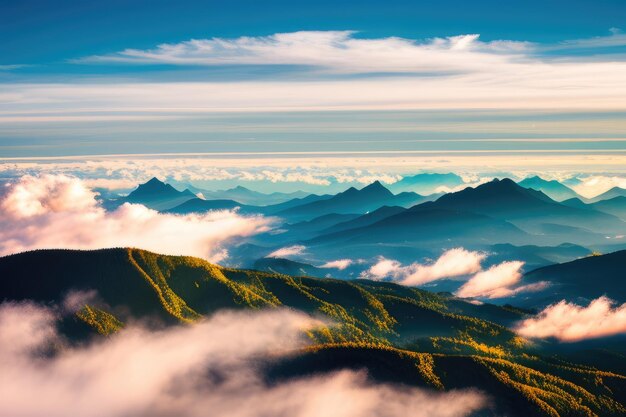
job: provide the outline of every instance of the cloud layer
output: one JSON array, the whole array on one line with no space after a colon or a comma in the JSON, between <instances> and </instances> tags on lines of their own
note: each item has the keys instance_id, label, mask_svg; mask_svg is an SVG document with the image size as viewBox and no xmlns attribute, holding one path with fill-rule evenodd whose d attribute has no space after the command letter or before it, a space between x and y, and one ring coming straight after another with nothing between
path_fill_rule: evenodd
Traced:
<instances>
[{"instance_id":1,"label":"cloud layer","mask_svg":"<svg viewBox=\"0 0 626 417\"><path fill-rule=\"evenodd\" d=\"M540 338L553 337L562 341L571 342L620 334L626 334L626 303L615 307L615 302L606 297L601 297L594 300L586 307L571 303L564 300L546 308L535 317L524 320L518 326L516 330L522 336L530 338Z\"/></svg>"},{"instance_id":2,"label":"cloud layer","mask_svg":"<svg viewBox=\"0 0 626 417\"><path fill-rule=\"evenodd\" d=\"M310 318L294 312L276 310L256 313L224 312L191 326L183 326L156 331L133 325L108 338L77 347L63 347L50 357L36 353L51 343L63 346L63 340L54 330L55 315L52 310L29 304L2 304L0 308L0 380L0 414L21 417L42 416L58 417L71 415L77 417L167 416L196 417L205 416L209 409L213 415L228 415L241 417L272 416L308 417L333 415L339 417L373 416L388 417L411 415L418 417L464 417L485 405L485 397L470 391L438 393L417 389L370 383L363 372L346 371L280 382L268 386L258 368L258 363L270 357L277 359L304 345L301 330L315 324Z\"/></svg>"},{"instance_id":3,"label":"cloud layer","mask_svg":"<svg viewBox=\"0 0 626 417\"><path fill-rule=\"evenodd\" d=\"M233 211L210 212L203 215L189 215L185 216L162 214L140 205L125 204L112 212L108 212L98 205L93 192L89 190L81 180L65 176L44 175L39 177L27 176L7 185L0 200L0 254L9 254L33 249L50 248L90 249L127 246L138 247L165 254L198 256L216 262L227 256L225 243L234 238L252 235L267 228L268 220L261 217L244 217Z\"/></svg>"}]
</instances>

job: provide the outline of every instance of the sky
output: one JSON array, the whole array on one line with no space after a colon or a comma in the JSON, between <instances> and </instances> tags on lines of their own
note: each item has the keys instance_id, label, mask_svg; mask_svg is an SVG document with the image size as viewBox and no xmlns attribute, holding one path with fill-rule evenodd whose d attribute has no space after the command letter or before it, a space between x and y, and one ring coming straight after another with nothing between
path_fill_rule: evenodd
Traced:
<instances>
[{"instance_id":1,"label":"sky","mask_svg":"<svg viewBox=\"0 0 626 417\"><path fill-rule=\"evenodd\" d=\"M497 1L386 1L333 2L239 1L4 1L0 1L0 112L0 160L106 155L187 154L258 156L279 155L408 155L518 158L561 157L572 163L591 157L626 163L626 40L626 5L621 1L510 1L504 7Z\"/></svg>"}]
</instances>

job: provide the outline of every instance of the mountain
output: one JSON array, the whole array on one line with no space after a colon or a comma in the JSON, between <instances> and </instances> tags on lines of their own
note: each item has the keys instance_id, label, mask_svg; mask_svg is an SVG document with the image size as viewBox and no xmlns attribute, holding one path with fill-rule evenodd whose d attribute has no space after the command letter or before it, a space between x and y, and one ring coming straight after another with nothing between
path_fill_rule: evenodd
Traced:
<instances>
[{"instance_id":1,"label":"mountain","mask_svg":"<svg viewBox=\"0 0 626 417\"><path fill-rule=\"evenodd\" d=\"M368 226L386 218L400 213L405 211L404 207L394 206L384 206L374 211L336 224L335 224L321 231L322 234L335 233L345 230L353 229Z\"/></svg>"},{"instance_id":2,"label":"mountain","mask_svg":"<svg viewBox=\"0 0 626 417\"><path fill-rule=\"evenodd\" d=\"M320 232L322 233L326 230L334 228L341 224L343 224L361 216L358 214L342 214L332 213L320 216L308 221L305 221L286 225L285 227L289 233L301 239L307 234Z\"/></svg>"},{"instance_id":3,"label":"mountain","mask_svg":"<svg viewBox=\"0 0 626 417\"><path fill-rule=\"evenodd\" d=\"M155 210L165 210L170 209L184 202L198 197L188 190L179 191L170 185L161 181L156 178L153 178L145 183L140 185L126 197L117 201L120 205L125 202L144 205Z\"/></svg>"},{"instance_id":4,"label":"mountain","mask_svg":"<svg viewBox=\"0 0 626 417\"><path fill-rule=\"evenodd\" d=\"M526 178L518 183L522 187L541 191L552 199L557 201L561 201L579 197L575 191L556 180L545 180L538 176L535 176Z\"/></svg>"},{"instance_id":5,"label":"mountain","mask_svg":"<svg viewBox=\"0 0 626 417\"><path fill-rule=\"evenodd\" d=\"M231 210L235 208L239 208L243 211L255 211L255 208L251 208L243 205L236 201L230 200L205 200L198 198L193 198L164 212L179 214L202 213L213 210Z\"/></svg>"},{"instance_id":6,"label":"mountain","mask_svg":"<svg viewBox=\"0 0 626 417\"><path fill-rule=\"evenodd\" d=\"M626 413L626 378L612 369L621 365L610 352L599 350L587 356L587 360L604 360L608 367L602 370L573 363L546 347L557 346L548 342L531 344L507 328L530 312L507 306L477 305L443 294L436 294L391 283L364 280L346 281L300 277L220 267L197 258L159 255L141 250L120 248L94 251L46 250L23 253L0 258L0 293L3 299L16 302L28 300L59 306L68 294L90 294L76 313L65 316L59 329L71 338L112 334L123 328L126 322L149 319L171 326L194 321L219 309L250 309L286 307L326 318L329 324L307 331L312 346L293 352L285 358L259 359L259 367L269 382L348 368L367 370L369 378L437 390L476 389L486 394L492 401L479 415L520 417L589 416L615 417Z\"/></svg>"},{"instance_id":7,"label":"mountain","mask_svg":"<svg viewBox=\"0 0 626 417\"><path fill-rule=\"evenodd\" d=\"M443 174L439 173L423 173L404 177L399 181L388 186L393 193L406 192L414 192L423 195L428 195L441 192L441 188L444 187L450 189L463 185L464 183L463 179L458 175L451 173L447 173Z\"/></svg>"},{"instance_id":8,"label":"mountain","mask_svg":"<svg viewBox=\"0 0 626 417\"><path fill-rule=\"evenodd\" d=\"M610 199L621 196L623 197L626 196L626 189L618 187L614 187L609 190L597 196L590 199L588 200L592 203L604 200Z\"/></svg>"},{"instance_id":9,"label":"mountain","mask_svg":"<svg viewBox=\"0 0 626 417\"><path fill-rule=\"evenodd\" d=\"M604 295L615 300L620 304L626 302L626 283L625 279L626 263L626 249L617 252L596 256L589 256L565 263L548 266L531 271L524 275L524 282L529 283L544 281L548 281L552 283L550 298L542 301L546 303L567 299L574 301L586 302Z\"/></svg>"},{"instance_id":10,"label":"mountain","mask_svg":"<svg viewBox=\"0 0 626 417\"><path fill-rule=\"evenodd\" d=\"M626 196L618 196L604 200L600 200L592 203L585 203L579 199L575 198L563 201L562 204L572 207L599 211L613 215L625 221L626 221Z\"/></svg>"},{"instance_id":11,"label":"mountain","mask_svg":"<svg viewBox=\"0 0 626 417\"><path fill-rule=\"evenodd\" d=\"M282 274L294 276L325 277L330 273L331 269L319 268L309 264L282 258L261 258L254 262L253 269L255 270L279 274Z\"/></svg>"},{"instance_id":12,"label":"mountain","mask_svg":"<svg viewBox=\"0 0 626 417\"><path fill-rule=\"evenodd\" d=\"M335 213L342 214L359 213L363 214L377 209L386 205L398 205L407 207L418 203L424 201L424 197L414 193L402 193L395 195L381 184L378 180L359 190L353 187L330 198L296 206L276 213L277 215L289 218L297 218L304 219L316 217L324 214Z\"/></svg>"},{"instance_id":13,"label":"mountain","mask_svg":"<svg viewBox=\"0 0 626 417\"><path fill-rule=\"evenodd\" d=\"M558 263L566 262L591 255L592 251L582 246L569 243L565 243L555 246L547 246L529 245L517 246L506 243L493 245L489 249L489 261L495 264L513 259L523 261L527 270L531 270Z\"/></svg>"},{"instance_id":14,"label":"mountain","mask_svg":"<svg viewBox=\"0 0 626 417\"><path fill-rule=\"evenodd\" d=\"M191 186L188 188L196 194L201 193L205 199L222 200L234 200L246 205L261 206L273 205L285 202L292 199L305 197L309 194L302 191L298 191L290 193L272 192L274 193L263 193L251 190L242 186L237 186L229 189L212 191L205 190Z\"/></svg>"},{"instance_id":15,"label":"mountain","mask_svg":"<svg viewBox=\"0 0 626 417\"><path fill-rule=\"evenodd\" d=\"M626 196L619 196L608 199L601 200L589 205L594 209L607 213L611 214L625 221L626 221Z\"/></svg>"},{"instance_id":16,"label":"mountain","mask_svg":"<svg viewBox=\"0 0 626 417\"><path fill-rule=\"evenodd\" d=\"M432 203L423 203L430 207L460 210L477 213L504 220L510 221L524 229L530 232L536 232L541 225L547 223L593 229L600 232L615 233L626 229L626 224L614 216L595 211L570 207L556 202L540 191L525 188L506 178L501 180L496 179L492 181L473 188L467 188L461 191L444 195Z\"/></svg>"},{"instance_id":17,"label":"mountain","mask_svg":"<svg viewBox=\"0 0 626 417\"><path fill-rule=\"evenodd\" d=\"M452 241L456 245L469 245L514 242L522 242L528 240L529 236L517 227L505 221L474 213L448 209L432 208L427 204L413 207L369 225L326 234L313 239L306 243L315 245L332 243L337 244L393 244L431 246L435 244L446 244ZM352 222L358 222L359 218Z\"/></svg>"}]
</instances>

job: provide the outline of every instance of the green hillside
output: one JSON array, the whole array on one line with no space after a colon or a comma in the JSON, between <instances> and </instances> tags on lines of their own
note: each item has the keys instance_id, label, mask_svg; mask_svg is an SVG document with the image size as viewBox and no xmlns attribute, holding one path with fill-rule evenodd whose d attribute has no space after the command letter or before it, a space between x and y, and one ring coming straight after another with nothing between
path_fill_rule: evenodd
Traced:
<instances>
[{"instance_id":1,"label":"green hillside","mask_svg":"<svg viewBox=\"0 0 626 417\"><path fill-rule=\"evenodd\" d=\"M322 326L309 333L313 346L285 362L274 364L268 372L275 378L339 367L366 367L373 378L441 389L477 387L495 399L493 415L530 416L614 416L626 414L626 378L606 368L602 371L565 362L552 355L543 357L538 346L516 336L507 326L524 317L526 312L514 308L472 304L452 297L392 284L365 280L349 281L292 276L219 267L197 258L160 255L141 250L121 248L93 251L49 250L29 252L0 258L0 295L5 300L31 299L44 303L60 303L70 291L95 291L98 295L87 302L63 328L70 337L80 337L80 327L105 336L119 330L129 319L148 318L167 324L190 323L221 308L245 309L287 307L330 318L335 325Z\"/></svg>"}]
</instances>

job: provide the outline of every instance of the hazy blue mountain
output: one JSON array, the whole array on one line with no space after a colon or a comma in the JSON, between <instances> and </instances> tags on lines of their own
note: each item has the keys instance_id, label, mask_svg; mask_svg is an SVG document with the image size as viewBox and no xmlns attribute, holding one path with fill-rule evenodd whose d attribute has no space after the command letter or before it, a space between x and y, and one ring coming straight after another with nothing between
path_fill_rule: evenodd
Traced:
<instances>
[{"instance_id":1,"label":"hazy blue mountain","mask_svg":"<svg viewBox=\"0 0 626 417\"><path fill-rule=\"evenodd\" d=\"M330 243L339 244L400 244L429 245L434 242L439 243L452 242L456 245L469 245L517 242L525 242L530 238L526 233L510 223L484 215L451 209L445 209L431 208L427 205L418 205L364 227L353 228L346 230L325 234L311 240L310 244L326 244Z\"/></svg>"},{"instance_id":2,"label":"hazy blue mountain","mask_svg":"<svg viewBox=\"0 0 626 417\"><path fill-rule=\"evenodd\" d=\"M264 207L262 210L266 213L271 214L279 213L295 207L311 203L320 201L327 200L335 196L330 194L319 195L315 194L311 194L301 198L296 198L280 203Z\"/></svg>"},{"instance_id":3,"label":"hazy blue mountain","mask_svg":"<svg viewBox=\"0 0 626 417\"><path fill-rule=\"evenodd\" d=\"M561 201L561 204L571 207L575 208L586 209L591 209L591 208L588 203L584 202L581 198L577 197L576 197L574 198L573 198Z\"/></svg>"},{"instance_id":4,"label":"hazy blue mountain","mask_svg":"<svg viewBox=\"0 0 626 417\"><path fill-rule=\"evenodd\" d=\"M531 270L558 263L568 262L583 257L591 255L592 251L582 246L569 243L565 243L555 246L549 246L527 245L517 246L506 243L491 245L488 251L490 255L488 259L491 263L498 263L513 259L522 261L526 263L525 268Z\"/></svg>"},{"instance_id":5,"label":"hazy blue mountain","mask_svg":"<svg viewBox=\"0 0 626 417\"><path fill-rule=\"evenodd\" d=\"M273 258L269 257L259 259L253 264L252 269L260 271L296 276L326 277L332 270L324 268L319 268L309 264L282 258Z\"/></svg>"},{"instance_id":6,"label":"hazy blue mountain","mask_svg":"<svg viewBox=\"0 0 626 417\"><path fill-rule=\"evenodd\" d=\"M592 203L604 200L611 199L621 196L626 196L626 189L618 187L614 187L609 190L597 196L590 199L588 201Z\"/></svg>"},{"instance_id":7,"label":"hazy blue mountain","mask_svg":"<svg viewBox=\"0 0 626 417\"><path fill-rule=\"evenodd\" d=\"M343 224L361 216L360 214L343 214L331 213L317 217L311 220L290 224L284 226L291 234L304 234L320 232L322 233L330 228L335 228L342 224Z\"/></svg>"},{"instance_id":8,"label":"hazy blue mountain","mask_svg":"<svg viewBox=\"0 0 626 417\"><path fill-rule=\"evenodd\" d=\"M423 195L438 193L438 187L446 187L451 189L464 184L463 178L453 173L446 173L442 174L438 173L422 173L416 175L403 177L400 181L389 185L388 187L393 193L406 192L414 192Z\"/></svg>"},{"instance_id":9,"label":"hazy blue mountain","mask_svg":"<svg viewBox=\"0 0 626 417\"><path fill-rule=\"evenodd\" d=\"M358 213L366 213L377 209L386 205L398 205L407 207L418 203L424 201L424 197L415 193L402 193L395 195L381 184L379 180L359 190L353 187L330 198L296 206L276 213L277 215L284 216L288 218L299 218L304 219L316 217L324 214L335 213L341 214Z\"/></svg>"},{"instance_id":10,"label":"hazy blue mountain","mask_svg":"<svg viewBox=\"0 0 626 417\"><path fill-rule=\"evenodd\" d=\"M177 206L184 202L198 197L188 190L179 191L170 185L161 181L154 177L146 183L140 185L126 197L116 200L111 201L119 205L125 202L144 205L155 210L167 210Z\"/></svg>"},{"instance_id":11,"label":"hazy blue mountain","mask_svg":"<svg viewBox=\"0 0 626 417\"><path fill-rule=\"evenodd\" d=\"M510 179L506 178L501 180L497 179L474 188L467 188L461 191L444 195L434 202L422 204L435 208L443 208L460 210L477 213L513 222L528 231L535 233L542 224L550 223L577 227L581 226L597 231L611 233L626 229L626 224L616 217L605 213L566 206L553 200L542 192L520 186Z\"/></svg>"},{"instance_id":12,"label":"hazy blue mountain","mask_svg":"<svg viewBox=\"0 0 626 417\"><path fill-rule=\"evenodd\" d=\"M597 210L614 215L622 219L622 220L626 220L626 196L618 196L613 198L598 201L594 203L590 204L590 206Z\"/></svg>"},{"instance_id":13,"label":"hazy blue mountain","mask_svg":"<svg viewBox=\"0 0 626 417\"><path fill-rule=\"evenodd\" d=\"M345 230L358 228L368 226L386 218L400 213L406 210L405 208L397 206L383 206L375 211L359 216L331 226L320 232L325 234L330 233L336 233Z\"/></svg>"},{"instance_id":14,"label":"hazy blue mountain","mask_svg":"<svg viewBox=\"0 0 626 417\"><path fill-rule=\"evenodd\" d=\"M264 193L252 190L242 186L237 186L229 189L210 191L191 186L188 189L197 194L201 193L204 198L208 200L234 200L246 205L259 206L263 206L274 205L298 198L304 198L310 194L302 191L287 193L276 192L270 193Z\"/></svg>"},{"instance_id":15,"label":"hazy blue mountain","mask_svg":"<svg viewBox=\"0 0 626 417\"><path fill-rule=\"evenodd\" d=\"M521 297L517 304L534 305L543 305L565 299L584 303L604 295L620 303L626 302L626 249L617 252L596 256L589 256L569 262L543 267L526 273L523 279L525 283L530 283L542 281L548 281L553 285L547 290L542 292L540 296L523 301Z\"/></svg>"},{"instance_id":16,"label":"hazy blue mountain","mask_svg":"<svg viewBox=\"0 0 626 417\"><path fill-rule=\"evenodd\" d=\"M242 212L255 212L259 208L246 206L234 200L206 200L198 198L193 198L195 199L188 200L181 204L164 212L179 214L202 213L214 210L230 210L236 208L240 208Z\"/></svg>"},{"instance_id":17,"label":"hazy blue mountain","mask_svg":"<svg viewBox=\"0 0 626 417\"><path fill-rule=\"evenodd\" d=\"M613 215L621 219L626 221L626 196L618 196L604 200L600 200L593 203L586 203L576 198L563 201L562 204L572 207L581 208L599 211Z\"/></svg>"},{"instance_id":18,"label":"hazy blue mountain","mask_svg":"<svg viewBox=\"0 0 626 417\"><path fill-rule=\"evenodd\" d=\"M561 201L579 197L575 191L556 180L545 180L538 176L535 176L526 178L518 183L521 187L537 190L542 192L554 200Z\"/></svg>"}]
</instances>

